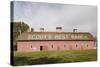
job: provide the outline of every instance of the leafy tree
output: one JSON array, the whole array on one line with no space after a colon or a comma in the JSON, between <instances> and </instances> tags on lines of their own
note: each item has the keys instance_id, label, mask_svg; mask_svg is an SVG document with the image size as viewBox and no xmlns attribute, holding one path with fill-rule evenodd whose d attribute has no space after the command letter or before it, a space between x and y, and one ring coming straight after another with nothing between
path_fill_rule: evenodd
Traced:
<instances>
[{"instance_id":1,"label":"leafy tree","mask_svg":"<svg viewBox=\"0 0 100 67\"><path fill-rule=\"evenodd\" d=\"M13 26L12 25L13 29L13 43L15 47L16 45L16 40L18 36L24 32L25 32L29 29L29 25L25 24L27 23L21 22L11 22Z\"/></svg>"}]
</instances>

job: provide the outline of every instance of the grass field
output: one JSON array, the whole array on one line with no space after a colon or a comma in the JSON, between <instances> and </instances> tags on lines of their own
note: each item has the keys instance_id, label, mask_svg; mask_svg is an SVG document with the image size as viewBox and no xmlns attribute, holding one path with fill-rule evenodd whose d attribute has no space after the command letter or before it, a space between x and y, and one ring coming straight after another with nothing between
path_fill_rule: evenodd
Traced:
<instances>
[{"instance_id":1,"label":"grass field","mask_svg":"<svg viewBox=\"0 0 100 67\"><path fill-rule=\"evenodd\" d=\"M42 52L32 52L24 53L14 52L14 65L28 65L41 64L45 64L58 63L62 63L77 62L92 61L96 61L97 59L97 50L71 50L69 51L64 51L56 52L58 51L54 52L56 51Z\"/></svg>"}]
</instances>

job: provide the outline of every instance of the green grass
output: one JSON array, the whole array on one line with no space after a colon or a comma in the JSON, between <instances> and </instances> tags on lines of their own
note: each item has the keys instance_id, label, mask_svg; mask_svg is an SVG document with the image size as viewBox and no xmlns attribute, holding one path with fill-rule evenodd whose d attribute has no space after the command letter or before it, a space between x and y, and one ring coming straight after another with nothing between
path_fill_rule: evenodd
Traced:
<instances>
[{"instance_id":1,"label":"green grass","mask_svg":"<svg viewBox=\"0 0 100 67\"><path fill-rule=\"evenodd\" d=\"M97 50L71 50L69 51L58 51L60 52L55 51L41 52L28 52L26 53L14 52L14 65L28 65L41 64L45 64L58 63L62 63L77 62L92 61L96 61L97 59Z\"/></svg>"}]
</instances>

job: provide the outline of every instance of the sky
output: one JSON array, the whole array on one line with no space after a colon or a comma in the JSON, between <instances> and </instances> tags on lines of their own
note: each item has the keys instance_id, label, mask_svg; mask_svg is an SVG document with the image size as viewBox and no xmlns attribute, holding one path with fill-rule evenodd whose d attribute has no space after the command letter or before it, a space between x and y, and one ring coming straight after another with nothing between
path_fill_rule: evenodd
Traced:
<instances>
[{"instance_id":1,"label":"sky","mask_svg":"<svg viewBox=\"0 0 100 67\"><path fill-rule=\"evenodd\" d=\"M34 31L40 31L41 26L43 29L44 27L44 31L49 31L47 32L51 31L49 32L53 31L52 32L56 31L56 27L62 27L62 31L65 32L72 32L75 27L77 30L77 32L89 32L93 34L95 37L97 33L97 7L95 6L82 5L66 4L50 3L33 2L18 1L14 1L14 21L22 21L29 25L30 27L34 28Z\"/></svg>"}]
</instances>

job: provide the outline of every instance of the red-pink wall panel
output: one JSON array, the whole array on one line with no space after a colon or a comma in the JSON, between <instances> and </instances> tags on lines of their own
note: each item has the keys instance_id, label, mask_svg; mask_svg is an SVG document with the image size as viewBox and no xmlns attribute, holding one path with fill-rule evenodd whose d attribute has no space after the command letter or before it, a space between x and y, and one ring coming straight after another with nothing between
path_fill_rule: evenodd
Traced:
<instances>
[{"instance_id":1,"label":"red-pink wall panel","mask_svg":"<svg viewBox=\"0 0 100 67\"><path fill-rule=\"evenodd\" d=\"M95 44L95 42L93 41L30 41L26 42L18 42L17 45L17 51L22 52L29 52L34 51L32 52L37 51L56 51L69 50L82 50L93 49ZM40 46L41 46L41 47L40 48Z\"/></svg>"}]
</instances>

